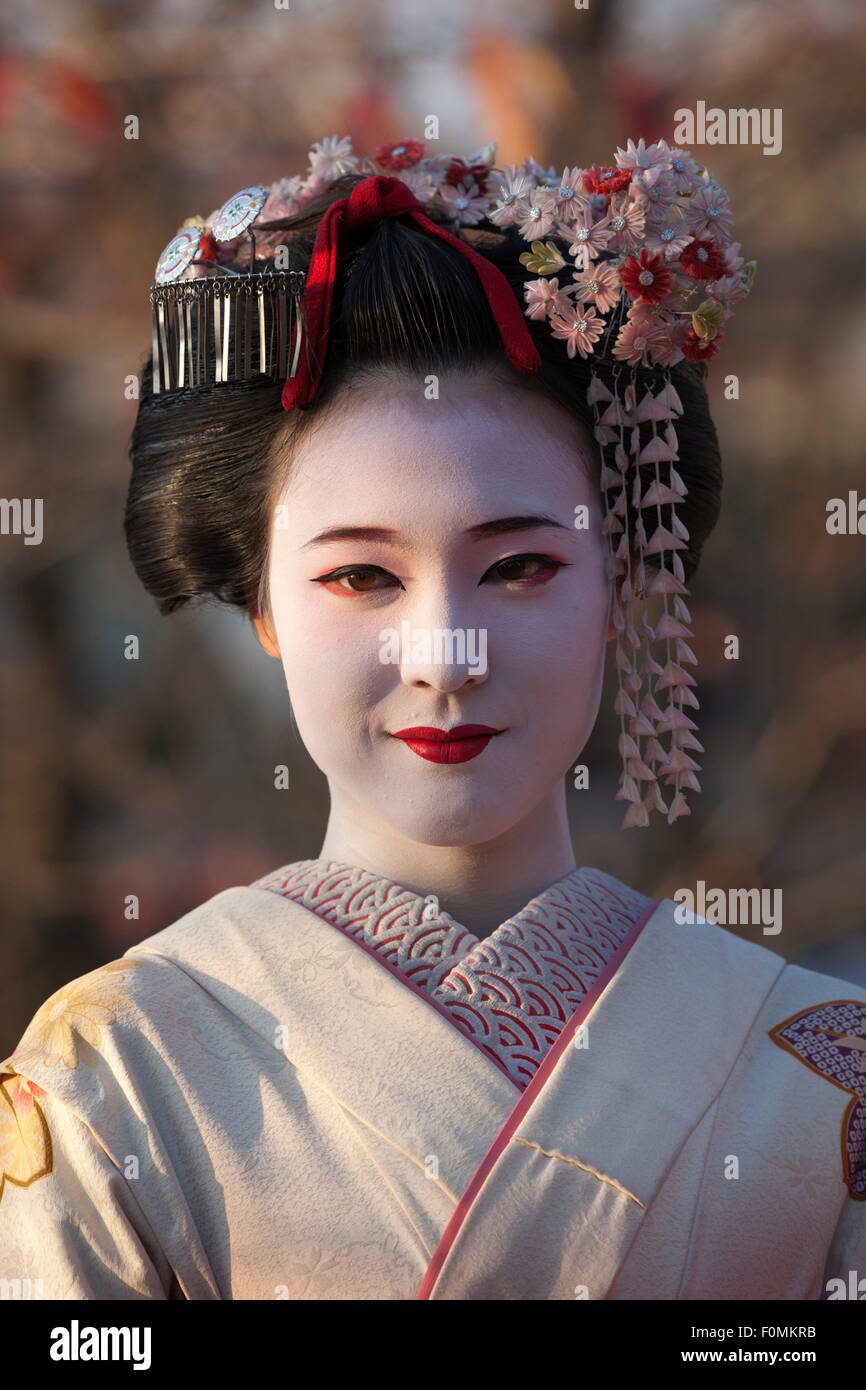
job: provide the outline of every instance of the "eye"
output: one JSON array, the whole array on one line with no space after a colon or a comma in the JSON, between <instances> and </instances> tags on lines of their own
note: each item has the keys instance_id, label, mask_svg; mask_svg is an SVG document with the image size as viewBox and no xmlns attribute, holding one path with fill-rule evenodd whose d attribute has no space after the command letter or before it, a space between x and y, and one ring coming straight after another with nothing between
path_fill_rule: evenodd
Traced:
<instances>
[{"instance_id":1,"label":"eye","mask_svg":"<svg viewBox=\"0 0 866 1390\"><path fill-rule=\"evenodd\" d=\"M403 587L393 575L378 566L345 566L321 576L315 577L311 582L322 584L332 592L343 594L352 594L360 596L395 586ZM381 578L392 583L376 583Z\"/></svg>"},{"instance_id":2,"label":"eye","mask_svg":"<svg viewBox=\"0 0 866 1390\"><path fill-rule=\"evenodd\" d=\"M547 555L529 553L506 557L488 570L480 582L486 582L489 576L495 576L505 583L516 583L522 588L534 587L548 582L559 569L565 566L565 562L559 561Z\"/></svg>"}]
</instances>

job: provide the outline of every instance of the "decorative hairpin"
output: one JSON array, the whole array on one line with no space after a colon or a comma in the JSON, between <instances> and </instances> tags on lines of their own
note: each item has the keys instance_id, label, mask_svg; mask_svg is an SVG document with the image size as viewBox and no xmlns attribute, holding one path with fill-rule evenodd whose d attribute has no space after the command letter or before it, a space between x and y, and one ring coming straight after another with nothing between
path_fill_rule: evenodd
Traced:
<instances>
[{"instance_id":1,"label":"decorative hairpin","mask_svg":"<svg viewBox=\"0 0 866 1390\"><path fill-rule=\"evenodd\" d=\"M214 382L224 382L264 374L284 383L281 401L287 410L312 403L324 368L338 252L360 229L386 216L409 218L422 231L450 242L475 265L513 367L532 373L541 363L525 319L545 321L570 356L591 359L587 399L594 415L613 602L621 772L617 798L628 803L622 826L647 826L653 810L671 822L689 813L685 791L699 791L696 726L686 709L698 709L695 678L684 668L695 663L682 558L690 536L677 511L688 491L679 472L675 421L684 411L669 371L676 363L709 361L718 351L734 307L751 290L755 269L732 240L730 198L689 152L661 141L618 148L613 166L546 169L533 158L497 170L493 143L466 157L428 154L421 140L393 141L368 158L354 155L349 137L330 137L312 146L307 175L243 189L207 219L191 218L162 252L152 289L154 393L209 382L209 345L213 340ZM363 175L349 196L332 203L320 221L308 272L276 269L282 223L346 174ZM462 226L514 229L531 247L518 258L533 277L524 284L524 312L501 272L457 235ZM661 596L663 613L654 626L648 620L647 599ZM227 260L243 261L243 236L249 240L249 270L239 273Z\"/></svg>"},{"instance_id":2,"label":"decorative hairpin","mask_svg":"<svg viewBox=\"0 0 866 1390\"><path fill-rule=\"evenodd\" d=\"M296 375L303 336L303 294L306 272L279 270L266 261L261 272L256 272L256 242L254 226L269 195L265 187L251 186L234 195L218 210L207 228L196 218L182 228L163 250L156 267L155 284L151 287L153 379L153 394L210 383L210 342L213 335L213 382L248 379L257 374L286 379ZM250 240L249 271L243 275L217 261L219 245L237 241L245 232ZM192 279L183 278L188 269L203 268L205 274Z\"/></svg>"}]
</instances>

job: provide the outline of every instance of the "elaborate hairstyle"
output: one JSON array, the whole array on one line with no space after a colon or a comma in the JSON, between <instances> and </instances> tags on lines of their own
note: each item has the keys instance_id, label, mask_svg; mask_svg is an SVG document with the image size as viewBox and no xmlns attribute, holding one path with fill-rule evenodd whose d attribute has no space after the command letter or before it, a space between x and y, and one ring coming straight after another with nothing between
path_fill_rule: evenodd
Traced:
<instances>
[{"instance_id":1,"label":"elaborate hairstyle","mask_svg":"<svg viewBox=\"0 0 866 1390\"><path fill-rule=\"evenodd\" d=\"M592 353L598 315L566 296L609 290L578 252L575 285L562 290L551 272L564 266L572 228L553 222L548 242L531 245L516 217L477 217L474 225L461 225L453 197L428 198L425 218L452 232L441 240L405 216L370 217L337 257L332 229L327 350L299 410L285 405L291 383L263 375L223 379L154 393L154 359L147 361L130 451L132 470L125 520L128 549L137 574L164 614L193 600L210 599L252 611L267 607L266 576L272 505L286 463L313 421L332 405L341 387L386 367L422 377L451 370L495 372L509 386L544 394L569 415L604 499L611 577L619 580L617 663L623 769L618 796L629 802L625 824L647 824L651 809L687 815L681 788L699 789L687 748L700 749L682 704L698 705L682 662L696 659L686 644L688 612L682 599L720 508L721 461L705 387L705 361L720 323L707 314L706 340L694 337L702 322L674 323L665 346L668 361L653 361L637 331L652 341L657 326L645 320L653 301L642 299L649 264L669 298L673 277L659 261L628 249L602 263L616 267L619 316L613 322L624 351ZM264 256L284 247L282 271L310 273L311 260L320 265L324 235L361 185L392 183L394 157L344 172L338 160L325 179L312 161L305 197L297 179L276 184L289 211L263 224ZM475 265L454 243L454 232L506 282L519 305L528 304L524 324L539 358L535 372L514 370L501 323ZM191 236L225 272L250 270L251 249L238 237L219 245L201 219L193 219ZM532 205L544 208L544 181L561 196L554 173L526 160L533 178ZM610 195L591 193L584 198L590 227L609 219ZM664 594L664 615L655 631L647 621L647 596ZM456 191L465 195L480 166L460 160ZM513 168L500 185L500 208L508 205L508 187L530 196ZM640 633L623 616L635 597L644 599ZM653 636L665 641L668 659L663 668L649 654ZM675 790L670 808L662 801L657 778L663 774ZM627 178L615 170L617 193L644 172L636 164ZM187 347L210 352L207 334L192 332ZM658 521L649 543L641 514L649 506ZM585 188L604 188L605 171L593 169ZM701 237L681 234L678 255L690 244L702 251ZM689 335L699 345L689 361L681 351ZM654 690L670 691L665 711L656 703ZM578 169L561 176L577 189ZM670 747L662 749L658 734L670 734ZM694 280L707 279L707 269L698 265ZM527 281L527 268L546 278Z\"/></svg>"}]
</instances>

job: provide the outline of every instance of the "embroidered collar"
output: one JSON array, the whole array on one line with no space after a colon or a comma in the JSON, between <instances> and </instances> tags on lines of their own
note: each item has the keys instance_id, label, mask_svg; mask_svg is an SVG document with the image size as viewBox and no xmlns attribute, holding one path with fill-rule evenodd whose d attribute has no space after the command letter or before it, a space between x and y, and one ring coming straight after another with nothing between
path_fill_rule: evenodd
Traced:
<instances>
[{"instance_id":1,"label":"embroidered collar","mask_svg":"<svg viewBox=\"0 0 866 1390\"><path fill-rule=\"evenodd\" d=\"M579 867L548 887L481 941L441 908L435 898L425 898L373 872L340 863L315 859L288 864L252 884L292 899L359 941L437 1003L461 1030L523 1088L528 1084L550 1047L612 955L642 915L652 906L652 900L599 870Z\"/></svg>"}]
</instances>

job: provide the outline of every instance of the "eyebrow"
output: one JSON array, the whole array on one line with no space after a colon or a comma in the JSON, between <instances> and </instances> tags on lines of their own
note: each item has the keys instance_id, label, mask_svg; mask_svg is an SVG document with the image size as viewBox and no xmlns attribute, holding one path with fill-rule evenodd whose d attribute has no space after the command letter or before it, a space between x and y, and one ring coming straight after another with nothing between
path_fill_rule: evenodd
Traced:
<instances>
[{"instance_id":1,"label":"eyebrow","mask_svg":"<svg viewBox=\"0 0 866 1390\"><path fill-rule=\"evenodd\" d=\"M472 526L463 533L470 540L477 541L500 535L544 527L551 527L568 530L563 524L546 515L521 515L495 519ZM318 544L339 540L379 542L385 544L396 545L401 543L400 533L392 529L373 526L337 526L324 529L300 548L305 549Z\"/></svg>"}]
</instances>

